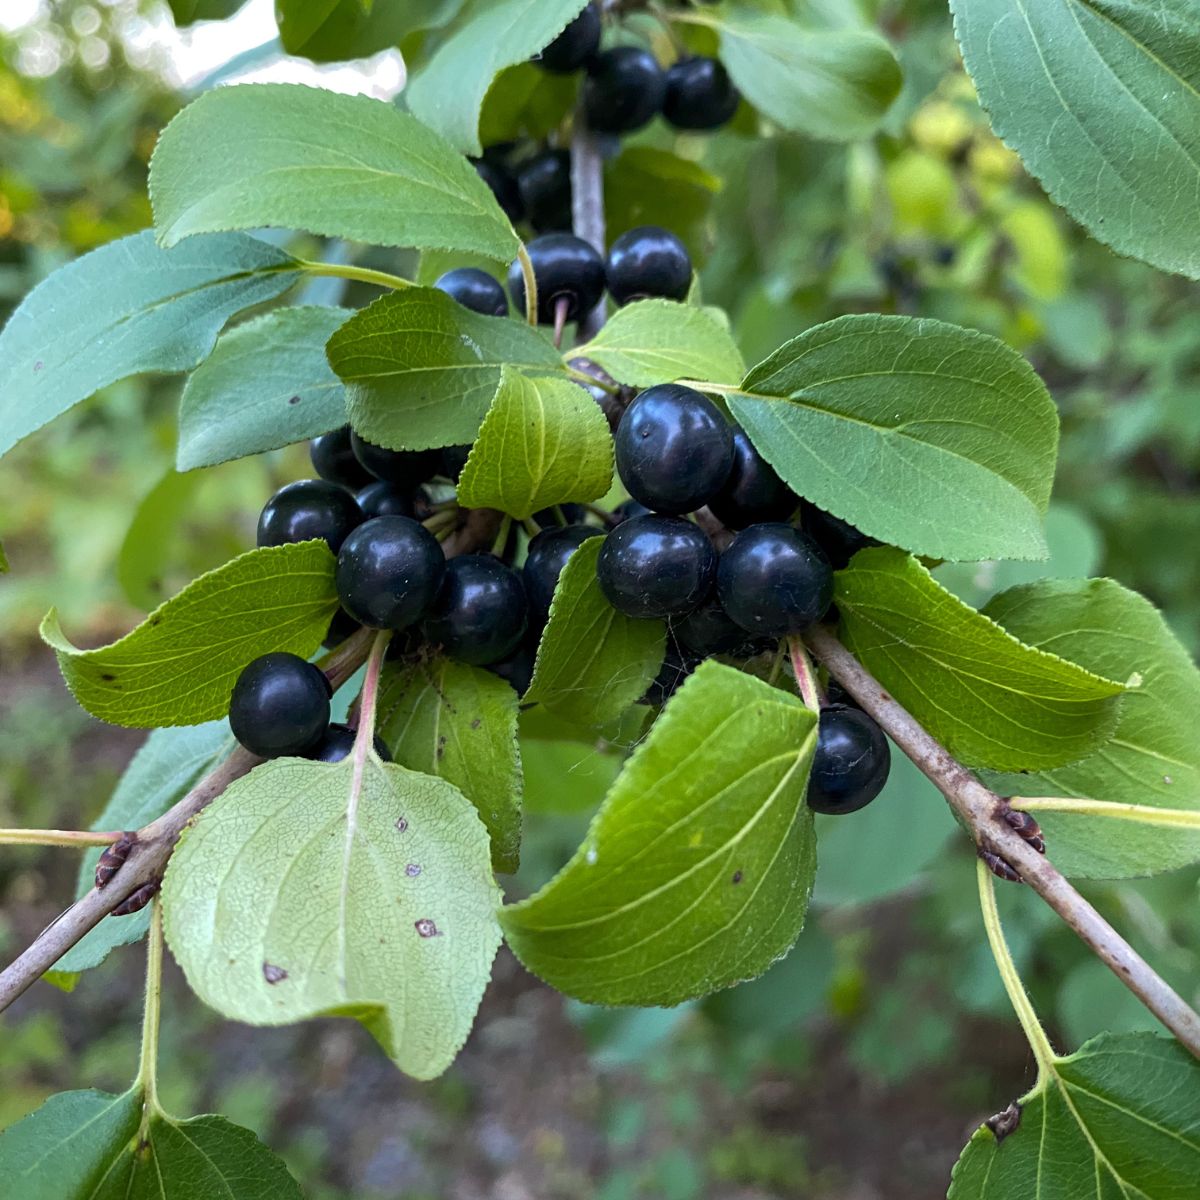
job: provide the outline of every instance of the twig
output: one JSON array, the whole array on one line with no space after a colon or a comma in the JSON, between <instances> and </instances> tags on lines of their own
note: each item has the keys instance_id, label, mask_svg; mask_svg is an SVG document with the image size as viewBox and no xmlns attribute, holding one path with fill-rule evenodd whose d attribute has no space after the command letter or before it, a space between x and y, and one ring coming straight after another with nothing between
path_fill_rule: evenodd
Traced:
<instances>
[{"instance_id":1,"label":"twig","mask_svg":"<svg viewBox=\"0 0 1200 1200\"><path fill-rule=\"evenodd\" d=\"M595 135L588 129L582 106L575 113L571 147L572 222L574 234L588 242L603 256L605 252L606 228L603 183L603 159ZM602 298L589 314L580 317L577 333L580 342L592 339L606 321L604 302Z\"/></svg>"},{"instance_id":2,"label":"twig","mask_svg":"<svg viewBox=\"0 0 1200 1200\"><path fill-rule=\"evenodd\" d=\"M0 845L30 845L75 847L84 848L110 845L124 836L122 831L101 832L69 830L25 829L0 829Z\"/></svg>"},{"instance_id":3,"label":"twig","mask_svg":"<svg viewBox=\"0 0 1200 1200\"><path fill-rule=\"evenodd\" d=\"M956 760L881 686L827 628L815 628L806 637L807 644L832 675L879 724L906 755L934 783L980 845L1012 865L1021 876L1195 1057L1200 1058L1200 1016L1156 973L1044 856L1027 843L1003 818L1009 803L981 783L967 768Z\"/></svg>"}]
</instances>

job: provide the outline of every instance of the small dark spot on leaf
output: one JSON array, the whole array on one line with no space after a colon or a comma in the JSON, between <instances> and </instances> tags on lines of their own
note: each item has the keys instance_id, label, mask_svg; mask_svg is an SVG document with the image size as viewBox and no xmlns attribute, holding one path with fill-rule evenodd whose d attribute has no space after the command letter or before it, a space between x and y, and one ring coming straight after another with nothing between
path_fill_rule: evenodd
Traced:
<instances>
[{"instance_id":1,"label":"small dark spot on leaf","mask_svg":"<svg viewBox=\"0 0 1200 1200\"><path fill-rule=\"evenodd\" d=\"M415 877L420 875L422 870L421 865L414 863L410 863L406 865L405 872L408 877Z\"/></svg>"},{"instance_id":2,"label":"small dark spot on leaf","mask_svg":"<svg viewBox=\"0 0 1200 1200\"><path fill-rule=\"evenodd\" d=\"M148 621L148 625L152 627L156 626L161 623L161 615L151 615Z\"/></svg>"},{"instance_id":3,"label":"small dark spot on leaf","mask_svg":"<svg viewBox=\"0 0 1200 1200\"><path fill-rule=\"evenodd\" d=\"M743 872L739 869L732 875L732 883L736 885L741 883L743 878Z\"/></svg>"},{"instance_id":4,"label":"small dark spot on leaf","mask_svg":"<svg viewBox=\"0 0 1200 1200\"><path fill-rule=\"evenodd\" d=\"M396 829L400 832L405 832L409 826L408 820L403 816L401 816L396 819L395 824Z\"/></svg>"},{"instance_id":5,"label":"small dark spot on leaf","mask_svg":"<svg viewBox=\"0 0 1200 1200\"><path fill-rule=\"evenodd\" d=\"M43 361L39 360L35 362L33 369L34 373L39 372L43 369L44 365Z\"/></svg>"},{"instance_id":6,"label":"small dark spot on leaf","mask_svg":"<svg viewBox=\"0 0 1200 1200\"><path fill-rule=\"evenodd\" d=\"M288 405L295 405L301 402L301 397L298 395L294 395L288 399Z\"/></svg>"},{"instance_id":7,"label":"small dark spot on leaf","mask_svg":"<svg viewBox=\"0 0 1200 1200\"><path fill-rule=\"evenodd\" d=\"M100 677L103 681L108 682L116 681L116 676L110 673L102 673Z\"/></svg>"},{"instance_id":8,"label":"small dark spot on leaf","mask_svg":"<svg viewBox=\"0 0 1200 1200\"><path fill-rule=\"evenodd\" d=\"M262 965L263 976L268 984L273 985L278 983L288 978L288 972L284 969L276 965L265 962Z\"/></svg>"},{"instance_id":9,"label":"small dark spot on leaf","mask_svg":"<svg viewBox=\"0 0 1200 1200\"><path fill-rule=\"evenodd\" d=\"M429 938L441 935L433 919L423 918L416 921L413 925L421 938Z\"/></svg>"},{"instance_id":10,"label":"small dark spot on leaf","mask_svg":"<svg viewBox=\"0 0 1200 1200\"><path fill-rule=\"evenodd\" d=\"M1001 1111L988 1118L984 1123L992 1132L998 1144L1018 1128L1021 1118L1021 1108L1015 1101Z\"/></svg>"},{"instance_id":11,"label":"small dark spot on leaf","mask_svg":"<svg viewBox=\"0 0 1200 1200\"><path fill-rule=\"evenodd\" d=\"M443 757L447 741L446 735L439 735L437 741L436 756L439 760Z\"/></svg>"},{"instance_id":12,"label":"small dark spot on leaf","mask_svg":"<svg viewBox=\"0 0 1200 1200\"><path fill-rule=\"evenodd\" d=\"M481 727L482 721L481 717L477 717L471 721L470 726L471 730L477 730Z\"/></svg>"}]
</instances>

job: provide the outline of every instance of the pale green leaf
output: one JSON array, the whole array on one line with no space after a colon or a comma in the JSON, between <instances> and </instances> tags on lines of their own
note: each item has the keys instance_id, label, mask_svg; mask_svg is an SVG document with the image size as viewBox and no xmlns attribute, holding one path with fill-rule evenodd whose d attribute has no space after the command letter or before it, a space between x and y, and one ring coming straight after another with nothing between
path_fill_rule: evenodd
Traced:
<instances>
[{"instance_id":1,"label":"pale green leaf","mask_svg":"<svg viewBox=\"0 0 1200 1200\"><path fill-rule=\"evenodd\" d=\"M177 467L183 472L303 441L346 423L345 389L325 359L325 342L353 313L345 308L304 306L280 308L230 330L219 339L210 357L189 377L180 403Z\"/></svg>"},{"instance_id":2,"label":"pale green leaf","mask_svg":"<svg viewBox=\"0 0 1200 1200\"><path fill-rule=\"evenodd\" d=\"M523 701L543 705L558 717L579 725L599 726L612 720L643 696L662 664L666 638L664 622L653 620L635 620L620 613L607 602L596 580L596 561L603 545L603 538L587 539L570 558L561 575L552 602L549 621L540 642L533 679Z\"/></svg>"},{"instance_id":3,"label":"pale green leaf","mask_svg":"<svg viewBox=\"0 0 1200 1200\"><path fill-rule=\"evenodd\" d=\"M948 1200L1158 1200L1192 1200L1200 1174L1200 1064L1176 1042L1146 1032L1121 1035L1104 1034L1084 1044L1074 1055L1053 1060L1053 1070L1021 1102L1020 1125L1000 1142L985 1124L977 1130L954 1168Z\"/></svg>"},{"instance_id":4,"label":"pale green leaf","mask_svg":"<svg viewBox=\"0 0 1200 1200\"><path fill-rule=\"evenodd\" d=\"M1118 0L950 0L965 62L997 134L1012 146L1056 202L1104 244L1165 270L1200 278L1200 239L1194 218L1200 184L1200 11L1193 0L1156 0L1155 4Z\"/></svg>"},{"instance_id":5,"label":"pale green leaf","mask_svg":"<svg viewBox=\"0 0 1200 1200\"><path fill-rule=\"evenodd\" d=\"M406 96L413 114L466 154L482 153L478 130L480 110L490 85L500 70L527 60L549 44L584 7L584 0L474 0L458 20L458 26L406 89Z\"/></svg>"},{"instance_id":6,"label":"pale green leaf","mask_svg":"<svg viewBox=\"0 0 1200 1200\"><path fill-rule=\"evenodd\" d=\"M378 730L399 765L443 778L458 788L477 809L490 834L494 869L511 874L517 869L520 849L522 771L517 739L517 696L509 684L491 672L440 657L386 665L382 678L378 703Z\"/></svg>"},{"instance_id":7,"label":"pale green leaf","mask_svg":"<svg viewBox=\"0 0 1200 1200\"><path fill-rule=\"evenodd\" d=\"M138 608L149 609L155 607L162 599L162 578L164 569L172 554L183 522L191 512L195 494L203 478L197 474L182 475L168 469L139 502L121 545L117 562L117 579L127 599Z\"/></svg>"},{"instance_id":8,"label":"pale green leaf","mask_svg":"<svg viewBox=\"0 0 1200 1200\"><path fill-rule=\"evenodd\" d=\"M545 508L569 501L587 502L604 496L612 485L613 441L606 417L588 391L572 381L551 377L527 377L505 366L496 395L483 422L459 482L458 500L468 508L489 507L522 520Z\"/></svg>"},{"instance_id":9,"label":"pale green leaf","mask_svg":"<svg viewBox=\"0 0 1200 1200\"><path fill-rule=\"evenodd\" d=\"M435 288L414 288L386 295L356 315L332 336L326 348L330 364L345 383L351 423L367 441L397 449L420 449L473 442L498 388L504 364L545 374L563 370L561 356L546 336L519 320L485 316L469 311Z\"/></svg>"},{"instance_id":10,"label":"pale green leaf","mask_svg":"<svg viewBox=\"0 0 1200 1200\"><path fill-rule=\"evenodd\" d=\"M836 574L835 602L841 615L843 641L883 686L955 755L971 765L1021 771L1059 765L1082 758L1111 737L1118 721L1118 701L1125 683L1103 678L1053 653L1027 645L943 588L917 560L891 547L860 550L847 570Z\"/></svg>"},{"instance_id":11,"label":"pale green leaf","mask_svg":"<svg viewBox=\"0 0 1200 1200\"><path fill-rule=\"evenodd\" d=\"M170 861L163 889L165 930L172 951L199 997L227 1017L255 1025L278 1025L326 1015L352 1016L362 1022L401 1069L419 1079L433 1078L449 1066L470 1030L500 938L494 909L501 896L491 874L489 835L473 806L449 782L382 762L371 752L359 764L354 754L335 765L280 758L266 763L232 785L187 829Z\"/></svg>"},{"instance_id":12,"label":"pale green leaf","mask_svg":"<svg viewBox=\"0 0 1200 1200\"><path fill-rule=\"evenodd\" d=\"M246 0L168 0L171 11L177 26L185 26L197 21L214 20L222 20L232 15L244 4Z\"/></svg>"},{"instance_id":13,"label":"pale green leaf","mask_svg":"<svg viewBox=\"0 0 1200 1200\"><path fill-rule=\"evenodd\" d=\"M240 233L205 237L168 251L156 245L152 231L144 231L100 247L52 273L25 297L0 334L0 453L108 384L138 373L189 371L210 352L221 328L235 312L278 296L299 278L293 258L266 243Z\"/></svg>"},{"instance_id":14,"label":"pale green leaf","mask_svg":"<svg viewBox=\"0 0 1200 1200\"><path fill-rule=\"evenodd\" d=\"M901 89L901 69L888 44L876 35L864 32L807 29L785 16L737 9L718 19L721 60L746 99L783 128L834 141L847 141L872 135Z\"/></svg>"},{"instance_id":15,"label":"pale green leaf","mask_svg":"<svg viewBox=\"0 0 1200 1200\"><path fill-rule=\"evenodd\" d=\"M66 683L81 706L92 715L118 725L144 727L197 724L225 715L236 676L252 659L269 652L286 650L306 658L320 646L338 602L334 578L334 558L323 540L252 550L195 580L124 637L107 646L82 651L66 639L53 609L42 622L41 636L55 651Z\"/></svg>"},{"instance_id":16,"label":"pale green leaf","mask_svg":"<svg viewBox=\"0 0 1200 1200\"><path fill-rule=\"evenodd\" d=\"M990 782L1007 795L1081 797L1114 803L1200 812L1200 754L1195 731L1196 714L1200 711L1200 673L1152 603L1112 580L1044 581L1011 589L990 601L984 612L1030 645L1046 648L1099 674L1132 682L1121 703L1119 723L1113 738L1084 760L1041 774L991 777ZM1069 876L1115 878L1149 874L1200 862L1200 832L1090 815L1038 811L1055 864Z\"/></svg>"},{"instance_id":17,"label":"pale green leaf","mask_svg":"<svg viewBox=\"0 0 1200 1200\"><path fill-rule=\"evenodd\" d=\"M1041 524L1048 504L1057 453L1058 417L1044 384L1025 360L997 339L936 320L901 316L851 315L810 329L752 368L741 388L728 396L730 409L763 455L798 494L878 539L928 557L959 560L1045 557L1046 549Z\"/></svg>"},{"instance_id":18,"label":"pale green leaf","mask_svg":"<svg viewBox=\"0 0 1200 1200\"><path fill-rule=\"evenodd\" d=\"M589 344L575 352L581 357L594 361L620 382L642 387L688 378L723 384L737 383L745 373L745 365L726 325L710 310L662 299L650 299L630 303L617 311Z\"/></svg>"},{"instance_id":19,"label":"pale green leaf","mask_svg":"<svg viewBox=\"0 0 1200 1200\"><path fill-rule=\"evenodd\" d=\"M582 847L557 877L531 898L500 912L507 942L527 968L559 990L590 1003L673 1005L758 975L792 946L803 925L817 864L812 814L803 801L816 737L816 719L797 698L715 661L708 661L685 682L628 762L592 823Z\"/></svg>"},{"instance_id":20,"label":"pale green leaf","mask_svg":"<svg viewBox=\"0 0 1200 1200\"><path fill-rule=\"evenodd\" d=\"M195 233L274 226L383 245L454 248L504 259L514 257L519 243L511 225L472 166L431 130L386 102L290 84L244 84L207 91L180 112L160 135L151 164L149 184L159 240L169 246Z\"/></svg>"}]
</instances>

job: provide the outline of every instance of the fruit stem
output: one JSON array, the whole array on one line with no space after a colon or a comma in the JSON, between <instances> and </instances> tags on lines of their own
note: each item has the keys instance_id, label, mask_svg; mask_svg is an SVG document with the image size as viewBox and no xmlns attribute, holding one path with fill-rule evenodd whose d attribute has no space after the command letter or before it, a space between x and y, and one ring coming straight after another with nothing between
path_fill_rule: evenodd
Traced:
<instances>
[{"instance_id":1,"label":"fruit stem","mask_svg":"<svg viewBox=\"0 0 1200 1200\"><path fill-rule=\"evenodd\" d=\"M0 845L33 845L74 847L90 847L111 845L125 835L121 831L109 832L75 831L36 829L0 829Z\"/></svg>"},{"instance_id":2,"label":"fruit stem","mask_svg":"<svg viewBox=\"0 0 1200 1200\"><path fill-rule=\"evenodd\" d=\"M151 916L147 947L147 963L142 1038L139 1069L133 1086L142 1088L144 1093L142 1117L138 1135L138 1145L145 1141L151 1120L163 1112L158 1098L157 1068L161 1007L163 951L163 936L161 898L156 896L151 903Z\"/></svg>"},{"instance_id":3,"label":"fruit stem","mask_svg":"<svg viewBox=\"0 0 1200 1200\"><path fill-rule=\"evenodd\" d=\"M527 533L530 538L536 537L542 531L541 526L531 517L522 519L522 524Z\"/></svg>"},{"instance_id":4,"label":"fruit stem","mask_svg":"<svg viewBox=\"0 0 1200 1200\"><path fill-rule=\"evenodd\" d=\"M672 23L672 15L665 11L659 4L649 3L645 8L662 28L677 58L686 58L688 52Z\"/></svg>"},{"instance_id":5,"label":"fruit stem","mask_svg":"<svg viewBox=\"0 0 1200 1200\"><path fill-rule=\"evenodd\" d=\"M316 664L328 677L336 690L355 672L365 659L370 643L375 631L364 626L318 660Z\"/></svg>"},{"instance_id":6,"label":"fruit stem","mask_svg":"<svg viewBox=\"0 0 1200 1200\"><path fill-rule=\"evenodd\" d=\"M518 258L520 262L524 283L526 302L526 320L532 326L537 327L538 302L537 284L532 262L523 241L518 247Z\"/></svg>"},{"instance_id":7,"label":"fruit stem","mask_svg":"<svg viewBox=\"0 0 1200 1200\"><path fill-rule=\"evenodd\" d=\"M507 512L503 516L491 549L491 554L496 557L502 557L512 524L513 518Z\"/></svg>"},{"instance_id":8,"label":"fruit stem","mask_svg":"<svg viewBox=\"0 0 1200 1200\"><path fill-rule=\"evenodd\" d=\"M1085 798L1053 797L1012 797L1012 807L1025 811L1059 812L1114 819L1152 825L1200 830L1200 811L1175 809L1128 803L1109 802Z\"/></svg>"},{"instance_id":9,"label":"fruit stem","mask_svg":"<svg viewBox=\"0 0 1200 1200\"><path fill-rule=\"evenodd\" d=\"M1038 1083L1054 1072L1055 1053L1029 999L1005 938L996 903L994 881L989 869L982 860L977 860L977 875L981 912L990 948L1007 994L1039 1067Z\"/></svg>"},{"instance_id":10,"label":"fruit stem","mask_svg":"<svg viewBox=\"0 0 1200 1200\"><path fill-rule=\"evenodd\" d=\"M554 338L554 344L556 348L561 348L562 339L570 306L570 301L568 297L559 297L555 303Z\"/></svg>"},{"instance_id":11,"label":"fruit stem","mask_svg":"<svg viewBox=\"0 0 1200 1200\"><path fill-rule=\"evenodd\" d=\"M788 648L799 693L808 709L818 715L825 703L825 696L816 671L802 639L798 635L788 638Z\"/></svg>"},{"instance_id":12,"label":"fruit stem","mask_svg":"<svg viewBox=\"0 0 1200 1200\"><path fill-rule=\"evenodd\" d=\"M388 644L392 636L392 631L385 629L376 631L367 662L363 686L357 702L358 712L354 753L356 774L361 775L361 769L367 752L371 750L375 731L376 711L380 678Z\"/></svg>"},{"instance_id":13,"label":"fruit stem","mask_svg":"<svg viewBox=\"0 0 1200 1200\"><path fill-rule=\"evenodd\" d=\"M619 395L621 390L619 384L609 384L584 371L572 367L568 364L566 369L571 378L590 387L595 387L612 396ZM574 359L580 356L579 348L574 348L568 352Z\"/></svg>"},{"instance_id":14,"label":"fruit stem","mask_svg":"<svg viewBox=\"0 0 1200 1200\"><path fill-rule=\"evenodd\" d=\"M299 260L300 267L308 274L318 276L330 276L374 284L394 290L399 290L415 286L413 282L392 274L372 269L346 264L317 262L308 260Z\"/></svg>"}]
</instances>

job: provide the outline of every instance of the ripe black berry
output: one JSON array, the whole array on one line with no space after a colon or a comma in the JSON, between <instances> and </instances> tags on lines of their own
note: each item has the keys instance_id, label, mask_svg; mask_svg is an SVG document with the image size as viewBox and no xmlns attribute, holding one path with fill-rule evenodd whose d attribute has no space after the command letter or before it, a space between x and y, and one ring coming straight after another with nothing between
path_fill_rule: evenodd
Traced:
<instances>
[{"instance_id":1,"label":"ripe black berry","mask_svg":"<svg viewBox=\"0 0 1200 1200\"><path fill-rule=\"evenodd\" d=\"M832 601L833 585L831 565L815 542L791 526L780 523L755 524L739 533L722 555L717 574L718 595L728 615L745 630L754 634L780 637L802 631L823 618Z\"/></svg>"},{"instance_id":2,"label":"ripe black berry","mask_svg":"<svg viewBox=\"0 0 1200 1200\"><path fill-rule=\"evenodd\" d=\"M352 495L342 488L323 480L306 480L285 485L270 498L260 514L257 530L258 547L275 546L318 538L324 538L334 553L338 552L346 537L364 518Z\"/></svg>"},{"instance_id":3,"label":"ripe black berry","mask_svg":"<svg viewBox=\"0 0 1200 1200\"><path fill-rule=\"evenodd\" d=\"M365 468L376 478L413 488L431 478L440 465L440 450L409 451L388 449L366 441L357 432L352 432L351 441L355 455Z\"/></svg>"},{"instance_id":4,"label":"ripe black berry","mask_svg":"<svg viewBox=\"0 0 1200 1200\"><path fill-rule=\"evenodd\" d=\"M857 550L880 543L864 534L853 525L805 501L802 509L801 524L806 533L822 548L835 570L845 569Z\"/></svg>"},{"instance_id":5,"label":"ripe black berry","mask_svg":"<svg viewBox=\"0 0 1200 1200\"><path fill-rule=\"evenodd\" d=\"M807 796L808 805L817 812L832 814L849 813L862 808L879 794L887 780L890 768L890 748L884 733L870 716L858 708L832 704L822 710L819 720L818 742L812 766Z\"/></svg>"},{"instance_id":6,"label":"ripe black berry","mask_svg":"<svg viewBox=\"0 0 1200 1200\"><path fill-rule=\"evenodd\" d=\"M499 205L511 222L515 223L524 217L524 208L516 181L506 168L499 162L487 158L471 160L481 179L487 184Z\"/></svg>"},{"instance_id":7,"label":"ripe black berry","mask_svg":"<svg viewBox=\"0 0 1200 1200\"><path fill-rule=\"evenodd\" d=\"M665 119L677 128L695 130L715 129L731 120L738 107L740 95L722 64L716 59L705 57L692 57L677 61L666 71L666 86L662 109Z\"/></svg>"},{"instance_id":8,"label":"ripe black berry","mask_svg":"<svg viewBox=\"0 0 1200 1200\"><path fill-rule=\"evenodd\" d=\"M716 654L730 654L741 650L750 640L745 630L734 622L725 611L718 598L712 596L699 607L684 617L672 622L671 629L674 637L682 649L703 658Z\"/></svg>"},{"instance_id":9,"label":"ripe black berry","mask_svg":"<svg viewBox=\"0 0 1200 1200\"><path fill-rule=\"evenodd\" d=\"M692 263L686 247L676 235L658 226L642 226L630 230L618 237L610 247L606 261L606 279L608 291L619 306L645 297L662 297L681 301L686 298L692 281Z\"/></svg>"},{"instance_id":10,"label":"ripe black berry","mask_svg":"<svg viewBox=\"0 0 1200 1200\"><path fill-rule=\"evenodd\" d=\"M568 74L584 66L598 50L601 36L601 17L597 4L589 3L540 54L535 60L543 69L555 73Z\"/></svg>"},{"instance_id":11,"label":"ripe black berry","mask_svg":"<svg viewBox=\"0 0 1200 1200\"><path fill-rule=\"evenodd\" d=\"M537 232L570 231L572 224L572 200L570 155L566 150L555 149L541 152L521 164L516 177L523 205L533 227Z\"/></svg>"},{"instance_id":12,"label":"ripe black berry","mask_svg":"<svg viewBox=\"0 0 1200 1200\"><path fill-rule=\"evenodd\" d=\"M585 540L602 535L602 531L594 526L579 524L544 529L531 540L523 570L523 577L529 602L532 622L543 625L548 618L551 601L560 576L568 560Z\"/></svg>"},{"instance_id":13,"label":"ripe black berry","mask_svg":"<svg viewBox=\"0 0 1200 1200\"><path fill-rule=\"evenodd\" d=\"M648 515L653 511L635 499L629 499L622 502L615 507L610 515L610 524L614 527L634 517Z\"/></svg>"},{"instance_id":14,"label":"ripe black berry","mask_svg":"<svg viewBox=\"0 0 1200 1200\"><path fill-rule=\"evenodd\" d=\"M535 666L539 638L527 635L522 640L516 651L503 659L487 665L486 669L508 682L518 696L523 696L531 684Z\"/></svg>"},{"instance_id":15,"label":"ripe black berry","mask_svg":"<svg viewBox=\"0 0 1200 1200\"><path fill-rule=\"evenodd\" d=\"M726 481L733 460L733 445L730 427L714 404L701 393L677 384L662 384L643 391L625 411L615 437L616 466L621 479L631 496L656 511L675 514L689 512L705 505Z\"/></svg>"},{"instance_id":16,"label":"ripe black berry","mask_svg":"<svg viewBox=\"0 0 1200 1200\"><path fill-rule=\"evenodd\" d=\"M404 629L419 619L429 607L442 581L447 565L438 541L419 523L404 516L381 516L363 523L346 540L338 557L336 580L341 603L350 615L363 624L376 628Z\"/></svg>"},{"instance_id":17,"label":"ripe black berry","mask_svg":"<svg viewBox=\"0 0 1200 1200\"><path fill-rule=\"evenodd\" d=\"M340 762L352 751L356 738L356 732L347 725L339 723L331 723L317 746L305 756L311 759L328 763ZM373 739L373 747L377 755L384 761L392 761L392 754L380 736L376 734Z\"/></svg>"},{"instance_id":18,"label":"ripe black berry","mask_svg":"<svg viewBox=\"0 0 1200 1200\"><path fill-rule=\"evenodd\" d=\"M597 562L597 577L601 590L612 605L626 615L637 618L654 618L682 616L699 606L711 590L716 567L716 554L709 539L697 525L678 517L651 514L626 520L608 535Z\"/></svg>"},{"instance_id":19,"label":"ripe black berry","mask_svg":"<svg viewBox=\"0 0 1200 1200\"><path fill-rule=\"evenodd\" d=\"M361 464L353 452L350 427L346 425L312 439L309 449L311 462L316 473L323 479L352 491L364 486L371 481L371 476Z\"/></svg>"},{"instance_id":20,"label":"ripe black berry","mask_svg":"<svg viewBox=\"0 0 1200 1200\"><path fill-rule=\"evenodd\" d=\"M366 520L381 516L398 516L413 517L415 512L412 493L383 480L376 480L356 493L356 499Z\"/></svg>"},{"instance_id":21,"label":"ripe black berry","mask_svg":"<svg viewBox=\"0 0 1200 1200\"><path fill-rule=\"evenodd\" d=\"M742 529L751 524L786 520L796 510L799 500L755 448L746 434L739 426L733 429L733 464L724 485L709 502L709 508L722 523L733 529Z\"/></svg>"},{"instance_id":22,"label":"ripe black berry","mask_svg":"<svg viewBox=\"0 0 1200 1200\"><path fill-rule=\"evenodd\" d=\"M535 238L528 244L527 249L533 267L538 293L537 318L540 324L555 324L558 300L566 299L566 321L574 321L587 314L600 299L604 288L604 263L598 252L587 242L571 234L552 233ZM524 313L526 299L523 275L519 261L514 261L508 272L508 287L518 313Z\"/></svg>"},{"instance_id":23,"label":"ripe black berry","mask_svg":"<svg viewBox=\"0 0 1200 1200\"><path fill-rule=\"evenodd\" d=\"M444 579L422 626L427 640L442 646L448 656L471 665L482 666L504 659L517 649L526 631L528 605L520 575L490 554L470 554L453 558L447 563Z\"/></svg>"},{"instance_id":24,"label":"ripe black berry","mask_svg":"<svg viewBox=\"0 0 1200 1200\"><path fill-rule=\"evenodd\" d=\"M653 55L643 48L627 45L615 47L600 53L590 63L581 95L588 127L600 133L626 133L643 127L661 110L666 91L665 75Z\"/></svg>"},{"instance_id":25,"label":"ripe black berry","mask_svg":"<svg viewBox=\"0 0 1200 1200\"><path fill-rule=\"evenodd\" d=\"M284 652L262 655L246 666L238 677L231 696L229 719L233 735L250 752L264 758L306 754L319 743L329 723L331 689L327 678L317 667L296 655Z\"/></svg>"},{"instance_id":26,"label":"ripe black berry","mask_svg":"<svg viewBox=\"0 0 1200 1200\"><path fill-rule=\"evenodd\" d=\"M533 514L533 519L540 527L562 527L564 520L567 525L581 524L585 521L587 514L587 509L581 504L573 502L565 502L556 506L539 510Z\"/></svg>"},{"instance_id":27,"label":"ripe black berry","mask_svg":"<svg viewBox=\"0 0 1200 1200\"><path fill-rule=\"evenodd\" d=\"M509 310L508 299L503 287L494 277L481 269L466 267L451 270L439 277L434 286L448 295L462 306L483 315L494 316L506 316Z\"/></svg>"}]
</instances>

